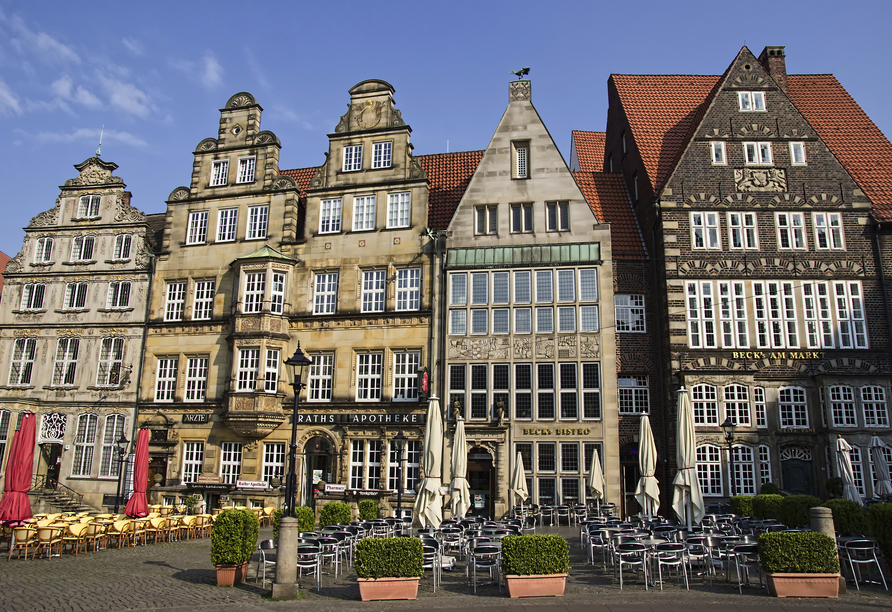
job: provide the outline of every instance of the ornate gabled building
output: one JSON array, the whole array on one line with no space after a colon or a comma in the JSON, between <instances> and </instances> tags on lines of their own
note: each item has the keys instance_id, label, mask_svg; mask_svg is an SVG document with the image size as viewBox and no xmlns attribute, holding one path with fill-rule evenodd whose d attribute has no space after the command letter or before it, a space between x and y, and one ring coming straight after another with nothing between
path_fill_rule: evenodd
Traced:
<instances>
[{"instance_id":1,"label":"ornate gabled building","mask_svg":"<svg viewBox=\"0 0 892 612\"><path fill-rule=\"evenodd\" d=\"M115 442L123 436L132 438L144 336L144 323L149 296L152 255L146 216L130 204L131 196L120 177L112 175L117 166L96 156L76 165L78 177L66 180L54 207L35 216L26 228L22 250L7 264L0 313L0 438L0 461L5 462L7 443L25 411L36 413L38 426L34 470L36 488L52 490L92 507L114 506L120 463Z\"/></svg>"}]
</instances>

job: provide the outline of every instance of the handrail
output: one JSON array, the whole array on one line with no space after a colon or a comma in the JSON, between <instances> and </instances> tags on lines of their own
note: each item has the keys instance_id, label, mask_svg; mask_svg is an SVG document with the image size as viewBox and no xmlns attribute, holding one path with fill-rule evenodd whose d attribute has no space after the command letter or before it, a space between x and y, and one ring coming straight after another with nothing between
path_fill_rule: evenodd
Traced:
<instances>
[{"instance_id":1,"label":"handrail","mask_svg":"<svg viewBox=\"0 0 892 612\"><path fill-rule=\"evenodd\" d=\"M79 509L83 503L83 495L61 483L55 480L48 479L46 475L37 475L32 480L31 490L49 491L53 491L56 498L61 501L67 504L76 505Z\"/></svg>"}]
</instances>

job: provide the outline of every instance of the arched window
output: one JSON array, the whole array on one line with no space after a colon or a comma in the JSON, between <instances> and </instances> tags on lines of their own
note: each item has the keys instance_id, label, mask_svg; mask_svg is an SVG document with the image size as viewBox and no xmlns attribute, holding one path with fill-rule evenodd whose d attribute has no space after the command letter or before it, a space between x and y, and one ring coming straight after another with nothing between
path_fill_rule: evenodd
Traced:
<instances>
[{"instance_id":1,"label":"arched window","mask_svg":"<svg viewBox=\"0 0 892 612\"><path fill-rule=\"evenodd\" d=\"M889 427L888 411L884 388L877 386L865 386L860 389L863 414L864 414L865 426L870 427Z\"/></svg>"},{"instance_id":2,"label":"arched window","mask_svg":"<svg viewBox=\"0 0 892 612\"><path fill-rule=\"evenodd\" d=\"M747 387L740 385L730 385L723 388L724 400L725 416L729 418L739 426L751 426L751 422L749 400L749 395Z\"/></svg>"},{"instance_id":3,"label":"arched window","mask_svg":"<svg viewBox=\"0 0 892 612\"><path fill-rule=\"evenodd\" d=\"M756 482L755 473L754 455L752 447L741 445L735 445L732 449L733 456L734 484L734 490L731 495L755 495L756 491L755 482Z\"/></svg>"},{"instance_id":4,"label":"arched window","mask_svg":"<svg viewBox=\"0 0 892 612\"><path fill-rule=\"evenodd\" d=\"M719 425L718 414L717 391L715 386L703 384L695 386L692 390L692 394L694 417L694 421L695 425Z\"/></svg>"},{"instance_id":5,"label":"arched window","mask_svg":"<svg viewBox=\"0 0 892 612\"><path fill-rule=\"evenodd\" d=\"M98 420L97 416L92 414L83 414L78 417L78 422L75 440L75 452L72 467L71 476L91 476L92 465Z\"/></svg>"},{"instance_id":6,"label":"arched window","mask_svg":"<svg viewBox=\"0 0 892 612\"><path fill-rule=\"evenodd\" d=\"M723 492L721 459L721 451L719 447L714 445L703 445L696 448L697 474L703 496L722 496Z\"/></svg>"},{"instance_id":7,"label":"arched window","mask_svg":"<svg viewBox=\"0 0 892 612\"><path fill-rule=\"evenodd\" d=\"M852 388L847 386L838 385L830 388L830 395L831 411L833 426L838 427L855 427L857 424L855 413L855 406L854 393Z\"/></svg>"}]
</instances>

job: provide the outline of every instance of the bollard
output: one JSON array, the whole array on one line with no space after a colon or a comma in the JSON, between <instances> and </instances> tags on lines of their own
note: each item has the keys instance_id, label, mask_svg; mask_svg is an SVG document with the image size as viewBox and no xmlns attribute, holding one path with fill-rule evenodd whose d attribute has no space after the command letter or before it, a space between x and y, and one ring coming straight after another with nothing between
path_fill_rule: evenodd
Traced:
<instances>
[{"instance_id":1,"label":"bollard","mask_svg":"<svg viewBox=\"0 0 892 612\"><path fill-rule=\"evenodd\" d=\"M836 541L835 530L831 509L824 507L814 507L810 509L811 527L813 532L821 533ZM846 594L846 584L844 576L841 574L839 580L839 594Z\"/></svg>"},{"instance_id":2,"label":"bollard","mask_svg":"<svg viewBox=\"0 0 892 612\"><path fill-rule=\"evenodd\" d=\"M280 519L279 528L279 536L276 553L276 576L273 584L272 595L273 599L294 599L298 597L297 568L296 564L298 539L298 519L284 516Z\"/></svg>"}]
</instances>

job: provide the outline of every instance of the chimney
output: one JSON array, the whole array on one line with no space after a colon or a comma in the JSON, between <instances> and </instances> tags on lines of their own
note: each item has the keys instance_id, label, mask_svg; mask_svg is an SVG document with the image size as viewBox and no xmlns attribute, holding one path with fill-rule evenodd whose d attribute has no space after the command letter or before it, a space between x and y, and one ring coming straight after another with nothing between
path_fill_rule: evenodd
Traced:
<instances>
[{"instance_id":1,"label":"chimney","mask_svg":"<svg viewBox=\"0 0 892 612\"><path fill-rule=\"evenodd\" d=\"M766 46L758 58L760 62L765 68L781 90L786 94L789 94L785 61L784 46Z\"/></svg>"}]
</instances>

